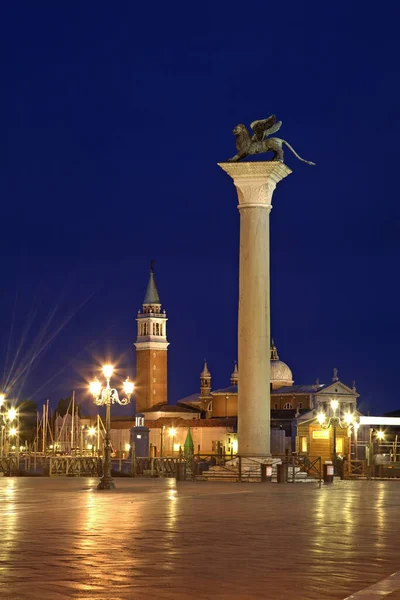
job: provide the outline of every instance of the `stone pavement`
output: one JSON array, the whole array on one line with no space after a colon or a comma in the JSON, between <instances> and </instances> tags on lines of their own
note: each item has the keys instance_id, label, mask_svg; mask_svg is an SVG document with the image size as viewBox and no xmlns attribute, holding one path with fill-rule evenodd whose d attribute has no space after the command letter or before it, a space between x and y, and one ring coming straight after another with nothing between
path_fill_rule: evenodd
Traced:
<instances>
[{"instance_id":1,"label":"stone pavement","mask_svg":"<svg viewBox=\"0 0 400 600\"><path fill-rule=\"evenodd\" d=\"M8 600L45 600L78 599L82 600L181 599L237 599L306 600L343 599L384 579L400 569L400 481L336 482L319 490L315 484L177 483L173 480L118 479L116 492L97 492L94 479L0 478L0 483L0 598ZM391 586L379 595L354 596L363 600L382 598L397 600L400 596Z\"/></svg>"}]
</instances>

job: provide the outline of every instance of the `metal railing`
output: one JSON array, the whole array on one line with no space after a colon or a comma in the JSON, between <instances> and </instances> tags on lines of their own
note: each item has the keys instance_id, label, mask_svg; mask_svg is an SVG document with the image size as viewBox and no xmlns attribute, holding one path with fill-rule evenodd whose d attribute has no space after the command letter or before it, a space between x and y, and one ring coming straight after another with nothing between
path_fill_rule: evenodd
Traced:
<instances>
[{"instance_id":1,"label":"metal railing","mask_svg":"<svg viewBox=\"0 0 400 600\"><path fill-rule=\"evenodd\" d=\"M85 476L96 477L102 475L102 461L96 457L50 457L49 462L49 477L56 476Z\"/></svg>"},{"instance_id":2,"label":"metal railing","mask_svg":"<svg viewBox=\"0 0 400 600\"><path fill-rule=\"evenodd\" d=\"M265 481L265 465L272 465L272 480L286 481L294 483L300 479L311 478L321 482L322 478L322 470L321 457L310 457L306 455L281 455L256 457L237 455L231 456L218 453L186 455L180 451L176 457L133 457L128 460L120 458L113 460L113 474L123 476L175 477L179 469L184 472L187 480L197 480L245 482L258 482ZM102 459L96 456L40 456L34 455L20 460L19 464L16 456L10 456L0 459L0 471L7 475L28 474L40 474L52 477L59 476L79 477L84 476L97 477L102 475ZM354 476L361 475L365 468L365 461L351 461L351 472Z\"/></svg>"},{"instance_id":3,"label":"metal railing","mask_svg":"<svg viewBox=\"0 0 400 600\"><path fill-rule=\"evenodd\" d=\"M7 476L12 475L18 474L19 468L18 460L16 456L10 455L12 456L2 457L0 459L0 472Z\"/></svg>"}]
</instances>

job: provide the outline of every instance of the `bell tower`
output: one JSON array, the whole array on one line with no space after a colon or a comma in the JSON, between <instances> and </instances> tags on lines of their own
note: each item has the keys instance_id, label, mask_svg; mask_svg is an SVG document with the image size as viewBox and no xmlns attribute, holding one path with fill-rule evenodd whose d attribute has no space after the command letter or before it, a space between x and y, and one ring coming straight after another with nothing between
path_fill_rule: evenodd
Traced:
<instances>
[{"instance_id":1,"label":"bell tower","mask_svg":"<svg viewBox=\"0 0 400 600\"><path fill-rule=\"evenodd\" d=\"M152 259L150 267L150 274L142 309L137 315L137 337L135 345L136 351L136 379L135 383L136 397L136 412L138 413L157 404L167 403L167 352L168 344L166 334L167 318L165 309L161 312L161 304L154 276L154 263Z\"/></svg>"},{"instance_id":2,"label":"bell tower","mask_svg":"<svg viewBox=\"0 0 400 600\"><path fill-rule=\"evenodd\" d=\"M205 359L203 369L200 375L200 392L201 396L209 396L211 391L211 376L210 372L208 368L207 362Z\"/></svg>"}]
</instances>

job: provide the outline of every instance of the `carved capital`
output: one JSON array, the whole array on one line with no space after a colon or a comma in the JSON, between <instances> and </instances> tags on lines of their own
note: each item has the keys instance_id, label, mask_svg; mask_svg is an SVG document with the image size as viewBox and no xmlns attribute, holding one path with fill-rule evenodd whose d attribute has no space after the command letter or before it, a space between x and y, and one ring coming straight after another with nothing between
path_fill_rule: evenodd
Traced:
<instances>
[{"instance_id":1,"label":"carved capital","mask_svg":"<svg viewBox=\"0 0 400 600\"><path fill-rule=\"evenodd\" d=\"M279 181L291 173L291 171L284 163L277 161L266 161L254 163L249 162L239 163L219 163L219 165L233 180L236 187L239 201L239 209L243 207L264 207L271 210L272 206L272 196L276 186Z\"/></svg>"},{"instance_id":2,"label":"carved capital","mask_svg":"<svg viewBox=\"0 0 400 600\"><path fill-rule=\"evenodd\" d=\"M257 205L264 206L270 209L272 208L272 195L275 188L276 184L272 182L262 183L258 181L235 181L235 185L237 190L240 207L248 205L256 206Z\"/></svg>"}]
</instances>

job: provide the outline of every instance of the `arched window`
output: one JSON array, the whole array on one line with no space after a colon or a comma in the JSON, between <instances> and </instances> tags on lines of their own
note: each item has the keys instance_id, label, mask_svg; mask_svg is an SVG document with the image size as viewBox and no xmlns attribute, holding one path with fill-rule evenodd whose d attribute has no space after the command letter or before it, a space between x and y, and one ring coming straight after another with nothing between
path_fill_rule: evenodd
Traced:
<instances>
[{"instance_id":1,"label":"arched window","mask_svg":"<svg viewBox=\"0 0 400 600\"><path fill-rule=\"evenodd\" d=\"M291 403L285 403L283 407L283 409L293 409L293 407Z\"/></svg>"},{"instance_id":2,"label":"arched window","mask_svg":"<svg viewBox=\"0 0 400 600\"><path fill-rule=\"evenodd\" d=\"M156 323L155 328L156 326L156 335L160 335L159 324L160 323Z\"/></svg>"},{"instance_id":3,"label":"arched window","mask_svg":"<svg viewBox=\"0 0 400 600\"><path fill-rule=\"evenodd\" d=\"M164 325L160 324L160 336L163 336L163 326Z\"/></svg>"}]
</instances>

